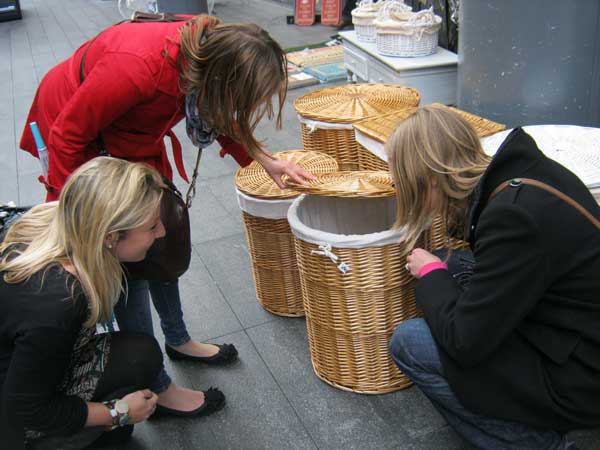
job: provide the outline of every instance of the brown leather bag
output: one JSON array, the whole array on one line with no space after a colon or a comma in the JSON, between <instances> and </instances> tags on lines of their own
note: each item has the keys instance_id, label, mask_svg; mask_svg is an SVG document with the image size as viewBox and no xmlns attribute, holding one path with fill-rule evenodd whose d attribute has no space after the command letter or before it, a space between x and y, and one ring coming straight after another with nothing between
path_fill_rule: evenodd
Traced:
<instances>
[{"instance_id":1,"label":"brown leather bag","mask_svg":"<svg viewBox=\"0 0 600 450\"><path fill-rule=\"evenodd\" d=\"M165 228L166 233L164 237L156 240L149 250L144 261L123 264L128 278L133 279L155 280L160 281L175 281L188 270L191 258L191 234L188 207L181 194L169 179L163 178L167 187L163 189L163 193L161 201L161 220Z\"/></svg>"},{"instance_id":2,"label":"brown leather bag","mask_svg":"<svg viewBox=\"0 0 600 450\"><path fill-rule=\"evenodd\" d=\"M188 210L191 205L196 192L195 188L202 149L199 148L196 162L192 177L185 201L181 193L169 179L162 177L166 187L164 188L161 203L161 220L167 233L160 239L156 239L143 261L132 263L124 263L123 266L129 279L153 280L171 282L175 281L188 270L191 258L191 234ZM186 20L170 14L150 14L136 12L130 21L137 22L170 21L179 21ZM100 133L96 140L100 156L110 156ZM84 66L87 52L95 38L88 45L84 52L80 65L80 82L84 83Z\"/></svg>"}]
</instances>

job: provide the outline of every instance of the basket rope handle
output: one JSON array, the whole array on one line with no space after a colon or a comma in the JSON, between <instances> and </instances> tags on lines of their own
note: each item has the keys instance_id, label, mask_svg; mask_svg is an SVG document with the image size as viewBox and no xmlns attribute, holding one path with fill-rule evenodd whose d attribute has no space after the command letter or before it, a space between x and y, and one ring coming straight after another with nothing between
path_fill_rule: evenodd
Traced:
<instances>
[{"instance_id":1,"label":"basket rope handle","mask_svg":"<svg viewBox=\"0 0 600 450\"><path fill-rule=\"evenodd\" d=\"M347 274L350 270L350 265L340 261L339 265L338 263L339 257L330 250L332 249L331 244L327 243L323 243L318 246L319 250L311 250L311 254L319 255L324 257L328 257L332 262L336 264L338 269L342 274Z\"/></svg>"}]
</instances>

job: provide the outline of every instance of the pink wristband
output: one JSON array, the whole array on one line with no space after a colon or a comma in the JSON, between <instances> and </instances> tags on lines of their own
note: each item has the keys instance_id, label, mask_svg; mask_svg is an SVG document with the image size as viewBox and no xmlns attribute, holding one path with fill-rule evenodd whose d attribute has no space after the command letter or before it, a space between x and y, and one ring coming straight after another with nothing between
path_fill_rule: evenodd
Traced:
<instances>
[{"instance_id":1,"label":"pink wristband","mask_svg":"<svg viewBox=\"0 0 600 450\"><path fill-rule=\"evenodd\" d=\"M432 271L439 269L447 270L448 268L447 264L443 262L439 261L434 261L423 266L419 272L419 278L420 278Z\"/></svg>"}]
</instances>

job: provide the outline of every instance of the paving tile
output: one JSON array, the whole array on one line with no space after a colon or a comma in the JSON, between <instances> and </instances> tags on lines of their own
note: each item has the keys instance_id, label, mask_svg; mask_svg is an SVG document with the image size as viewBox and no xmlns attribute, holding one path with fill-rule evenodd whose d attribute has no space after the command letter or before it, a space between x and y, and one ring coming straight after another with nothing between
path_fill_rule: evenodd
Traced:
<instances>
[{"instance_id":1,"label":"paving tile","mask_svg":"<svg viewBox=\"0 0 600 450\"><path fill-rule=\"evenodd\" d=\"M390 450L476 450L474 447L466 442L460 437L449 427L446 426L417 439L406 440L391 448Z\"/></svg>"},{"instance_id":2,"label":"paving tile","mask_svg":"<svg viewBox=\"0 0 600 450\"><path fill-rule=\"evenodd\" d=\"M264 310L257 302L245 238L244 234L237 234L226 238L210 241L195 245L195 249L199 255L227 301L244 327L249 327L270 321L277 317Z\"/></svg>"},{"instance_id":3,"label":"paving tile","mask_svg":"<svg viewBox=\"0 0 600 450\"><path fill-rule=\"evenodd\" d=\"M193 253L190 267L180 280L180 290L185 321L189 334L196 340L203 341L242 330L242 325L238 320L211 277L199 256Z\"/></svg>"},{"instance_id":4,"label":"paving tile","mask_svg":"<svg viewBox=\"0 0 600 450\"><path fill-rule=\"evenodd\" d=\"M304 320L279 318L268 323L246 330L275 378L314 439L319 449L385 449L410 438L388 416L390 410L379 407L376 397L342 391L328 385L316 377L311 365ZM397 394L387 394L393 397Z\"/></svg>"},{"instance_id":5,"label":"paving tile","mask_svg":"<svg viewBox=\"0 0 600 450\"><path fill-rule=\"evenodd\" d=\"M373 406L381 413L393 427L397 427L405 431L408 436L415 439L434 433L446 426L446 422L443 418L435 409L431 403L422 393L419 389L413 386L413 387L396 392L392 394L376 396L371 397Z\"/></svg>"},{"instance_id":6,"label":"paving tile","mask_svg":"<svg viewBox=\"0 0 600 450\"><path fill-rule=\"evenodd\" d=\"M600 447L600 430L597 429L593 430L581 430L573 432L568 435L569 440L574 442L580 450L594 450Z\"/></svg>"},{"instance_id":7,"label":"paving tile","mask_svg":"<svg viewBox=\"0 0 600 450\"><path fill-rule=\"evenodd\" d=\"M240 360L231 366L207 369L204 377L193 383L201 389L210 378L210 383L221 388L227 397L227 405L223 411L207 422L214 435L220 437L223 448L249 450L316 449L315 445L264 363L257 353L254 346L245 333L241 332L223 338L223 342L234 342L239 351Z\"/></svg>"},{"instance_id":8,"label":"paving tile","mask_svg":"<svg viewBox=\"0 0 600 450\"><path fill-rule=\"evenodd\" d=\"M241 211L238 204L234 177L230 176L224 176L216 178L210 180L210 182L202 183L203 188L205 185L224 208L225 208L227 212L233 215L240 215Z\"/></svg>"},{"instance_id":9,"label":"paving tile","mask_svg":"<svg viewBox=\"0 0 600 450\"><path fill-rule=\"evenodd\" d=\"M242 220L240 214L228 213L228 215L219 217L216 219L206 223L203 223L201 227L192 232L192 242L195 244L199 244L236 235L244 232ZM193 209L196 206L192 206Z\"/></svg>"}]
</instances>

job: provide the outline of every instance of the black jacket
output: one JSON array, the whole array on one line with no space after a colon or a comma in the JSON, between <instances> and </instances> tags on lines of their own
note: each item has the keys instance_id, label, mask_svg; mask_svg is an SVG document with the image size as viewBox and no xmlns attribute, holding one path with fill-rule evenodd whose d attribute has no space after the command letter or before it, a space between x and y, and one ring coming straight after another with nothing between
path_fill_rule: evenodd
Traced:
<instances>
[{"instance_id":1,"label":"black jacket","mask_svg":"<svg viewBox=\"0 0 600 450\"><path fill-rule=\"evenodd\" d=\"M42 272L37 273L26 282L15 284L4 283L4 273L0 271L0 450L16 450L24 448L24 429L28 428L52 434L69 435L82 429L87 419L87 404L79 397L58 391L70 362L73 347L86 316L87 304L83 295L71 293L72 277L61 268L54 266L48 269L42 279Z\"/></svg>"},{"instance_id":2,"label":"black jacket","mask_svg":"<svg viewBox=\"0 0 600 450\"><path fill-rule=\"evenodd\" d=\"M600 220L600 209L586 187L573 173L543 155L532 138L520 129L516 129L505 140L473 194L469 210L468 237L476 262L468 290L462 291L447 272L439 270L428 273L417 283L417 304L423 311L440 350L443 366L451 387L465 407L477 413L528 424L538 428L562 431L600 425L600 230L570 205L542 189L532 186L508 187L487 204L490 193L503 181L517 177L537 179L557 188L577 201Z\"/></svg>"}]
</instances>

